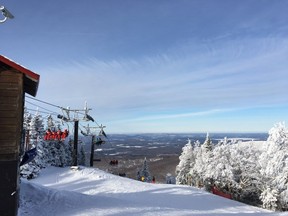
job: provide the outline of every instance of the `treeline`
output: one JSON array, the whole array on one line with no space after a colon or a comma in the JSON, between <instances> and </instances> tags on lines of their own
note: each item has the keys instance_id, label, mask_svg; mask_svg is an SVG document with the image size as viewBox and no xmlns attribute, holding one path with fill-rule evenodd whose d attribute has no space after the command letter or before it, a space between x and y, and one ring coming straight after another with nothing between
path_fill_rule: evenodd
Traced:
<instances>
[{"instance_id":1,"label":"treeline","mask_svg":"<svg viewBox=\"0 0 288 216\"><path fill-rule=\"evenodd\" d=\"M193 143L190 141L183 147L181 156L179 157L180 161L176 169L176 183L178 184L194 186L199 188L203 187L208 191L212 191L216 188L221 193L229 195L235 200L249 204L262 207L267 209L284 211L288 211L288 131L284 123L279 123L270 129L267 141L263 142L263 146L257 146L256 143L250 142L250 145L244 142L227 140L226 137L217 144L213 144L208 134L203 144L198 141Z\"/></svg>"}]
</instances>

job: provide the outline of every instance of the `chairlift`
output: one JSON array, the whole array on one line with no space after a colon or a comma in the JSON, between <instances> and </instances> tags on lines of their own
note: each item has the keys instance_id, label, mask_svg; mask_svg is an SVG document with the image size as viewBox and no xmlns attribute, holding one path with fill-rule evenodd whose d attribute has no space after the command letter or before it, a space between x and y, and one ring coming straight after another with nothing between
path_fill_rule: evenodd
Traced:
<instances>
[{"instance_id":1,"label":"chairlift","mask_svg":"<svg viewBox=\"0 0 288 216\"><path fill-rule=\"evenodd\" d=\"M43 139L45 140L43 141L49 141L54 140L63 141L67 138L69 134L69 130L68 129L64 129L64 131L61 131L59 128L57 131L49 129L46 130L48 131L46 131Z\"/></svg>"},{"instance_id":2,"label":"chairlift","mask_svg":"<svg viewBox=\"0 0 288 216\"><path fill-rule=\"evenodd\" d=\"M93 141L93 144L98 145L96 146L101 146L99 145L105 144L105 141L100 138L102 137L97 137L96 140Z\"/></svg>"},{"instance_id":3,"label":"chairlift","mask_svg":"<svg viewBox=\"0 0 288 216\"><path fill-rule=\"evenodd\" d=\"M24 165L30 162L35 158L37 154L37 149L35 148L37 147L33 148L25 152L20 163L20 166Z\"/></svg>"},{"instance_id":4,"label":"chairlift","mask_svg":"<svg viewBox=\"0 0 288 216\"><path fill-rule=\"evenodd\" d=\"M66 124L68 129L64 129L64 131L62 131L59 127L55 126L54 122L52 123L53 125L49 127L48 128L45 133L43 139L45 141L49 141L53 140L64 141L69 134L69 126L67 122L66 123L67 118L62 115L57 115L57 118L61 119L62 126L65 122ZM51 114L48 118L48 122L50 117L52 121L52 119ZM57 124L60 123L58 120L57 123Z\"/></svg>"}]
</instances>

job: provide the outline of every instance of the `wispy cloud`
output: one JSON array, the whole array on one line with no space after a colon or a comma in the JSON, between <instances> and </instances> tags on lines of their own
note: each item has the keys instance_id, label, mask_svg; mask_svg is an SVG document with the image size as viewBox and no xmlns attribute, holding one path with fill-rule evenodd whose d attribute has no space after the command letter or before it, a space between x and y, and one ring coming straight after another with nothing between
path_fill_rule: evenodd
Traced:
<instances>
[{"instance_id":1,"label":"wispy cloud","mask_svg":"<svg viewBox=\"0 0 288 216\"><path fill-rule=\"evenodd\" d=\"M161 114L149 116L145 116L141 117L128 119L122 120L119 121L122 122L138 122L156 120L163 120L163 119L167 120L185 118L190 117L194 117L207 116L219 113L225 113L237 110L235 109L215 109L213 110L202 111L196 112L183 113L171 114Z\"/></svg>"},{"instance_id":2,"label":"wispy cloud","mask_svg":"<svg viewBox=\"0 0 288 216\"><path fill-rule=\"evenodd\" d=\"M245 106L250 103L257 105L266 105L272 103L287 103L287 98L284 90L288 83L286 72L288 65L286 58L288 54L288 43L285 39L279 40L279 43L266 41L241 39L231 47L231 43L227 41L209 45L215 47L212 54L201 45L197 48L197 52L193 52L194 46L188 43L184 50L179 48L164 55L152 56L139 59L123 59L105 62L92 58L86 61L63 65L58 68L46 69L42 76L46 83L40 83L46 92L41 92L46 98L49 94L56 95L66 95L61 101L78 103L82 99L88 100L94 106L102 110L121 110L128 112L137 109L156 111L175 109L183 109L190 107L201 109L212 109L227 107ZM198 51L203 48L202 52ZM45 90L50 87L49 91Z\"/></svg>"},{"instance_id":3,"label":"wispy cloud","mask_svg":"<svg viewBox=\"0 0 288 216\"><path fill-rule=\"evenodd\" d=\"M104 1L89 1L81 5L63 0L58 6L62 12L50 16L50 12L56 8L51 4L36 4L23 10L27 3L11 3L20 19L5 26L5 34L1 35L1 50L4 54L41 75L37 98L65 107L82 108L86 100L92 109L91 116L113 124L116 131L121 125L121 121L127 120L130 126L129 130L136 128L150 128L151 124L162 130L167 129L170 120L180 128L189 127L190 121L198 121L197 126L204 128L215 123L209 118L223 117L226 112L232 116L244 116L261 121L241 110L258 111L270 105L269 113L265 111L265 116L277 116L287 118L287 109L273 110L273 107L288 107L288 99L286 91L288 84L287 70L288 66L287 11L287 1L246 1L242 2L222 1L125 1L121 6ZM42 12L27 16L36 10ZM220 125L219 118L214 128ZM86 16L81 16L84 10ZM133 125L137 119L138 125ZM175 125L169 125L171 130ZM221 125L224 129L226 122Z\"/></svg>"}]
</instances>

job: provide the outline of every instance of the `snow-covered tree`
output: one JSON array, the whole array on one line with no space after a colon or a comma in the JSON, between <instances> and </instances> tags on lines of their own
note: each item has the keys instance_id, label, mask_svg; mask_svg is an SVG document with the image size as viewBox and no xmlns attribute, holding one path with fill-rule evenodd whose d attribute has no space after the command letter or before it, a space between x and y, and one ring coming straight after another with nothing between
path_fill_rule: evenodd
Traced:
<instances>
[{"instance_id":1,"label":"snow-covered tree","mask_svg":"<svg viewBox=\"0 0 288 216\"><path fill-rule=\"evenodd\" d=\"M47 119L47 128L53 131L57 130L56 129L55 123L53 118L50 114Z\"/></svg>"},{"instance_id":2,"label":"snow-covered tree","mask_svg":"<svg viewBox=\"0 0 288 216\"><path fill-rule=\"evenodd\" d=\"M176 183L179 184L185 184L183 185L189 184L189 172L191 168L191 163L193 163L193 158L195 162L195 160L193 154L193 149L190 138L189 140L188 138L188 143L182 148L182 152L179 158L179 163L176 168Z\"/></svg>"},{"instance_id":3,"label":"snow-covered tree","mask_svg":"<svg viewBox=\"0 0 288 216\"><path fill-rule=\"evenodd\" d=\"M206 152L212 152L213 146L212 142L210 138L209 133L207 133L206 138L202 146L202 147L205 153Z\"/></svg>"},{"instance_id":4,"label":"snow-covered tree","mask_svg":"<svg viewBox=\"0 0 288 216\"><path fill-rule=\"evenodd\" d=\"M266 188L268 188L272 191L277 191L279 196L279 201L274 203L273 208L282 209L287 209L288 205L288 198L284 196L287 195L288 185L287 172L288 174L288 129L286 128L284 123L278 123L273 126L269 131L269 136L266 143L265 150L260 157L259 161L261 165L261 172L266 181ZM271 200L271 193L267 193L267 189L264 189L261 195L261 200L263 201L263 205L267 206L267 200Z\"/></svg>"},{"instance_id":5,"label":"snow-covered tree","mask_svg":"<svg viewBox=\"0 0 288 216\"><path fill-rule=\"evenodd\" d=\"M262 173L265 175L272 177L272 178L278 175L278 174L285 165L284 161L287 157L286 151L288 147L288 129L286 128L284 123L279 123L269 130L269 136L266 143L266 149L263 153L260 158L260 163L262 167Z\"/></svg>"},{"instance_id":6,"label":"snow-covered tree","mask_svg":"<svg viewBox=\"0 0 288 216\"><path fill-rule=\"evenodd\" d=\"M30 114L26 108L24 108L23 124L23 129L25 130L29 130L30 125L32 117L31 112Z\"/></svg>"},{"instance_id":7,"label":"snow-covered tree","mask_svg":"<svg viewBox=\"0 0 288 216\"><path fill-rule=\"evenodd\" d=\"M31 142L30 144L34 147L38 146L37 145L37 141L42 138L44 132L44 128L42 116L37 112L36 112L34 116L32 118L30 123L29 132L29 137Z\"/></svg>"},{"instance_id":8,"label":"snow-covered tree","mask_svg":"<svg viewBox=\"0 0 288 216\"><path fill-rule=\"evenodd\" d=\"M50 140L44 141L43 138L44 133L43 128L44 128L42 116L37 113L34 117L30 118L24 118L24 124L28 131L29 129L29 135L30 139L29 140L31 148L37 148L37 154L35 158L30 162L20 167L20 175L25 178L35 178L38 174L41 169L51 165L56 166L67 166L72 164L71 145L67 142L56 140ZM48 120L48 124L55 125L51 116Z\"/></svg>"},{"instance_id":9,"label":"snow-covered tree","mask_svg":"<svg viewBox=\"0 0 288 216\"><path fill-rule=\"evenodd\" d=\"M206 176L213 179L214 184L217 184L218 189L225 189L231 184L234 182L234 174L232 165L232 161L235 158L231 158L231 151L230 153L231 146L227 139L224 139L224 140L218 143L215 147L213 151L213 159L209 164L208 169L206 173Z\"/></svg>"},{"instance_id":10,"label":"snow-covered tree","mask_svg":"<svg viewBox=\"0 0 288 216\"><path fill-rule=\"evenodd\" d=\"M145 157L142 168L137 172L137 179L144 182L151 182L152 179L150 174L148 165L146 157Z\"/></svg>"},{"instance_id":11,"label":"snow-covered tree","mask_svg":"<svg viewBox=\"0 0 288 216\"><path fill-rule=\"evenodd\" d=\"M263 206L264 208L274 210L274 211L278 209L277 208L279 200L279 194L278 190L274 189L272 189L269 187L262 192L260 198L263 203Z\"/></svg>"},{"instance_id":12,"label":"snow-covered tree","mask_svg":"<svg viewBox=\"0 0 288 216\"><path fill-rule=\"evenodd\" d=\"M26 129L27 133L28 132L27 136L28 136L26 141L28 142L25 151L29 151L28 150L33 148L37 148L37 154L34 160L31 161L31 162L20 167L20 175L26 178L33 178L37 176L39 172L42 167L45 167L42 160L41 161L41 156L43 152L43 149L41 144L44 128L42 116L41 116L37 111L33 117L27 113L24 116L24 122L23 124Z\"/></svg>"},{"instance_id":13,"label":"snow-covered tree","mask_svg":"<svg viewBox=\"0 0 288 216\"><path fill-rule=\"evenodd\" d=\"M256 161L259 154L253 151L253 148L248 148L244 149L234 140L232 141L225 138L216 145L212 144L208 134L202 146L195 145L195 146L192 152L186 161L190 159L190 170L188 176L192 186L205 187L205 189L209 191L214 184L222 192L231 194L235 198L243 202L247 201L252 202L257 205L260 204L259 196L261 192L259 188L262 182L259 170L259 165ZM185 155L186 148L183 148L183 151L181 155ZM178 169L179 171L179 164Z\"/></svg>"},{"instance_id":14,"label":"snow-covered tree","mask_svg":"<svg viewBox=\"0 0 288 216\"><path fill-rule=\"evenodd\" d=\"M190 171L192 178L197 179L193 181L197 183L196 184L200 186L204 186L206 190L210 190L210 189L213 184L213 180L211 176L211 170L215 168L212 166L213 158L213 145L208 132L205 140L201 147L195 148L195 155L196 153L195 161Z\"/></svg>"}]
</instances>

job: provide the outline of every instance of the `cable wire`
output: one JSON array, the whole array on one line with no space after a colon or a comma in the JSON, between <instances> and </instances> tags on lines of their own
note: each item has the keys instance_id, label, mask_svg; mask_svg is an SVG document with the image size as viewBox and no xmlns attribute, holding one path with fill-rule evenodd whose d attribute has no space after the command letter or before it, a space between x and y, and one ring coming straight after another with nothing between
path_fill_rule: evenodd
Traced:
<instances>
[{"instance_id":1,"label":"cable wire","mask_svg":"<svg viewBox=\"0 0 288 216\"><path fill-rule=\"evenodd\" d=\"M26 107L26 110L33 111L45 114L57 116L57 113L52 113L39 110L31 109ZM43 116L43 118L44 118L44 117Z\"/></svg>"},{"instance_id":2,"label":"cable wire","mask_svg":"<svg viewBox=\"0 0 288 216\"><path fill-rule=\"evenodd\" d=\"M55 112L40 106L36 104L30 102L26 100L25 99L25 103L27 103L31 105L33 105L42 109L51 113L52 114L57 114L55 115L59 114Z\"/></svg>"},{"instance_id":3,"label":"cable wire","mask_svg":"<svg viewBox=\"0 0 288 216\"><path fill-rule=\"evenodd\" d=\"M78 114L76 115L80 114L85 116L86 114L87 113L82 113L79 111L67 109L61 106L50 103L39 99L37 99L28 95L25 95L25 97L31 99L45 104L48 105L61 109L62 111L65 110L71 112ZM99 127L103 126L101 124L101 126L95 121L94 121L97 126ZM51 111L42 107L41 108L47 111ZM38 106L30 102L27 102L33 105ZM53 112L54 114L57 112Z\"/></svg>"},{"instance_id":4,"label":"cable wire","mask_svg":"<svg viewBox=\"0 0 288 216\"><path fill-rule=\"evenodd\" d=\"M50 103L46 102L42 100L37 99L30 96L26 95L27 98L40 102L46 104L57 108L64 109L63 107Z\"/></svg>"}]
</instances>

